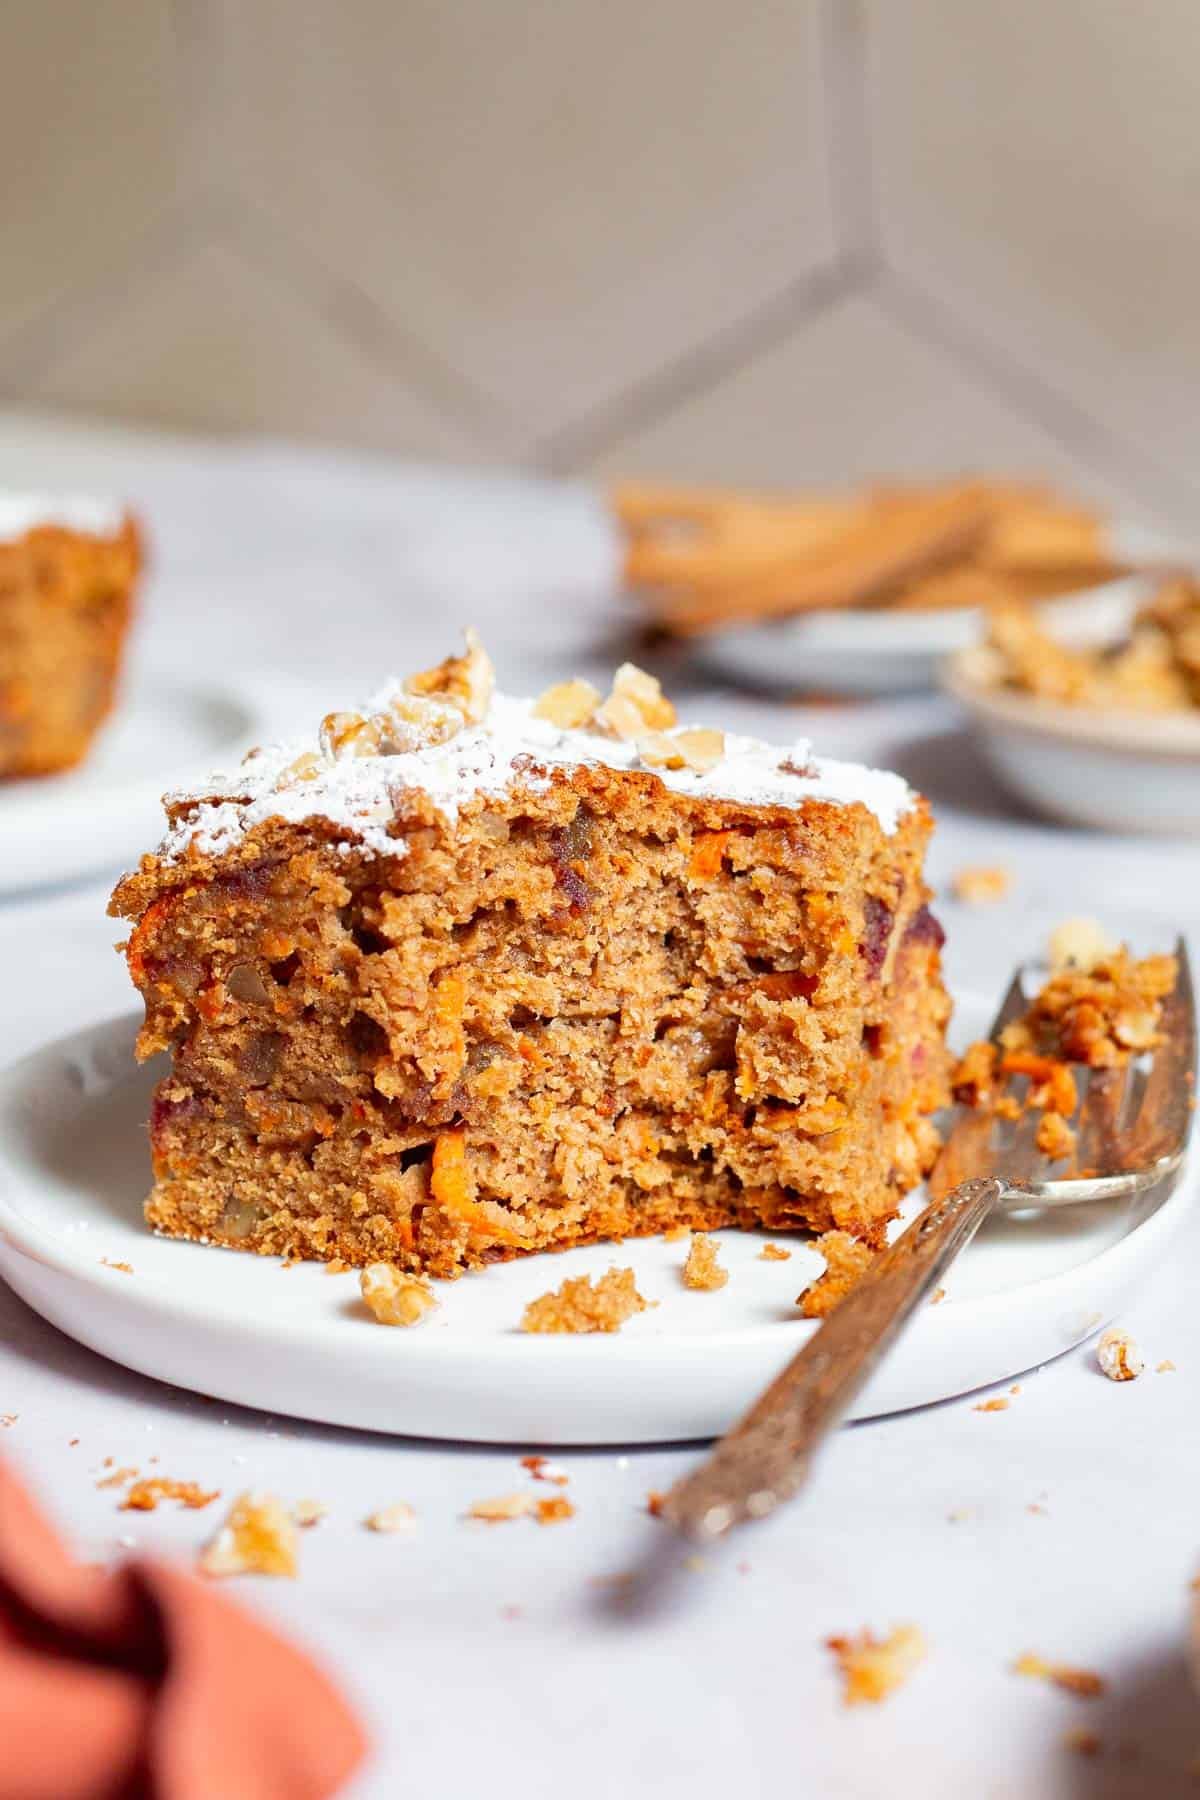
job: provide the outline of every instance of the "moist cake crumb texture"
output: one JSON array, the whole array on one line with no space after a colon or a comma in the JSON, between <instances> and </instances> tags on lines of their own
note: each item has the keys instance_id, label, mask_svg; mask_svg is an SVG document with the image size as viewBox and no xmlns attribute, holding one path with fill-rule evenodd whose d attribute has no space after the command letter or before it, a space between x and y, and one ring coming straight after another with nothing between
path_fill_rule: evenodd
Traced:
<instances>
[{"instance_id":1,"label":"moist cake crumb texture","mask_svg":"<svg viewBox=\"0 0 1200 1800\"><path fill-rule=\"evenodd\" d=\"M444 1277L524 1252L684 1228L701 1232L728 1225L845 1231L874 1244L937 1150L931 1115L948 1095L940 937L921 871L930 812L899 778L716 732L668 757L657 739L684 736L657 681L626 664L605 699L571 694L571 727L558 689L533 704L495 695L488 658L474 640L464 654L389 689L364 712L328 714L314 743L252 754L238 775L168 801L168 837L117 889L112 910L133 922L127 964L147 1006L138 1054L172 1054L150 1118L154 1181L146 1216L159 1232L255 1251Z\"/></svg>"},{"instance_id":2,"label":"moist cake crumb texture","mask_svg":"<svg viewBox=\"0 0 1200 1800\"><path fill-rule=\"evenodd\" d=\"M696 1233L692 1237L687 1257L683 1266L682 1277L684 1284L692 1290L715 1291L725 1286L729 1278L728 1273L720 1264L717 1243L705 1233Z\"/></svg>"}]
</instances>

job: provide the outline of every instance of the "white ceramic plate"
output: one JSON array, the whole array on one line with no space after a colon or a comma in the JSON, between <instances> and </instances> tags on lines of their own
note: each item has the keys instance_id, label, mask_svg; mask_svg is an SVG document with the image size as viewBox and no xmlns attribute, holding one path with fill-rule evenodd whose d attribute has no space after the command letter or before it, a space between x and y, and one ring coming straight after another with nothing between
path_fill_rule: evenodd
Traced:
<instances>
[{"instance_id":1,"label":"white ceramic plate","mask_svg":"<svg viewBox=\"0 0 1200 1800\"><path fill-rule=\"evenodd\" d=\"M694 653L705 670L718 678L731 678L772 690L811 690L842 694L892 693L935 687L939 664L950 655L980 641L985 627L984 615L976 608L920 611L841 610L809 613L770 623L740 627L697 640ZM1146 576L1126 578L1048 602L1041 611L1049 627L1057 631L1083 626L1086 631L1106 632L1120 628L1153 586Z\"/></svg>"},{"instance_id":2,"label":"white ceramic plate","mask_svg":"<svg viewBox=\"0 0 1200 1800\"><path fill-rule=\"evenodd\" d=\"M798 1316L792 1302L821 1266L815 1252L793 1239L788 1262L761 1262L761 1236L720 1233L729 1283L714 1294L685 1290L679 1272L686 1246L656 1239L529 1258L439 1285L442 1306L427 1322L408 1330L381 1328L361 1308L355 1274L332 1275L313 1263L284 1271L278 1261L156 1238L143 1227L140 1204L148 1183L145 1123L155 1073L131 1063L136 1020L120 1018L41 1049L0 1077L0 1272L31 1306L67 1334L134 1370L237 1403L351 1427L442 1438L563 1445L687 1440L726 1429L815 1327ZM1015 1375L1070 1348L1111 1317L1164 1250L1189 1202L1187 1184L1139 1203L1074 1209L1033 1222L1003 1219L989 1225L951 1271L946 1300L923 1310L865 1391L854 1416L865 1417L915 1407ZM641 1292L659 1303L612 1336L526 1336L516 1328L526 1302L574 1273L600 1273L613 1263L634 1267ZM986 1008L967 1005L965 1029L984 1027Z\"/></svg>"},{"instance_id":3,"label":"white ceramic plate","mask_svg":"<svg viewBox=\"0 0 1200 1800\"><path fill-rule=\"evenodd\" d=\"M950 659L943 673L944 686L968 710L988 757L1008 787L1038 811L1050 817L1107 831L1200 838L1200 714L1184 712L1160 715L1100 713L999 687L1000 660L988 646L977 646Z\"/></svg>"},{"instance_id":4,"label":"white ceramic plate","mask_svg":"<svg viewBox=\"0 0 1200 1800\"><path fill-rule=\"evenodd\" d=\"M169 789L235 763L249 744L273 736L279 721L274 697L243 684L191 684L175 675L160 678L144 673L134 676L84 765L61 775L0 783L0 895L77 878L130 864L160 839L164 825L160 796Z\"/></svg>"}]
</instances>

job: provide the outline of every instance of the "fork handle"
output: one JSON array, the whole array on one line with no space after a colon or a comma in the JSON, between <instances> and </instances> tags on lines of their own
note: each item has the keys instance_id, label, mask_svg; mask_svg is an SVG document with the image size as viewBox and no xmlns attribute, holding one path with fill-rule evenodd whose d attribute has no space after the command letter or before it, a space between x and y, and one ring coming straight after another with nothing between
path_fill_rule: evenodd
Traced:
<instances>
[{"instance_id":1,"label":"fork handle","mask_svg":"<svg viewBox=\"0 0 1200 1800\"><path fill-rule=\"evenodd\" d=\"M662 1503L662 1515L693 1537L710 1541L740 1521L764 1516L801 1487L815 1450L842 1416L917 1306L931 1290L1006 1191L1003 1182L993 1178L973 1178L931 1203L877 1260L736 1426L721 1440L706 1461L675 1484Z\"/></svg>"}]
</instances>

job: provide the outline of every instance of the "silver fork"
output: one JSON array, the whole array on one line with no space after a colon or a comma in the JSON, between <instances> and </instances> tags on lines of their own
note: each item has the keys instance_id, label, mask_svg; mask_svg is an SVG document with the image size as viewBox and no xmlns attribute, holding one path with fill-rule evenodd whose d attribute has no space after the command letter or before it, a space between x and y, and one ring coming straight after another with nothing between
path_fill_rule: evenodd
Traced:
<instances>
[{"instance_id":1,"label":"silver fork","mask_svg":"<svg viewBox=\"0 0 1200 1800\"><path fill-rule=\"evenodd\" d=\"M931 1202L882 1255L706 1461L679 1481L662 1501L661 1514L694 1538L711 1541L739 1522L765 1516L801 1487L816 1449L848 1407L913 1312L994 1209L1022 1212L1139 1195L1177 1177L1184 1159L1193 1114L1196 1064L1196 1025L1193 989L1185 945L1179 939L1177 985L1162 1005L1162 1043L1152 1055L1115 1070L1094 1072L1088 1079L1076 1122L1077 1146L1067 1174L1055 1177L1034 1143L1036 1116L1025 1112L1014 1125L962 1108L930 1180ZM1027 1008L1022 971L1017 971L992 1028L993 1039Z\"/></svg>"}]
</instances>

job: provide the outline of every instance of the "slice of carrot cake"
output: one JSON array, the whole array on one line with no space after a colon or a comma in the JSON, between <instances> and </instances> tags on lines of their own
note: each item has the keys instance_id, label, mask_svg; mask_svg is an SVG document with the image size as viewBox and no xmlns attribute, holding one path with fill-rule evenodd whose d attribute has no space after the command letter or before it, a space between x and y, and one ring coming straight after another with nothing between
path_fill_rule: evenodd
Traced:
<instances>
[{"instance_id":1,"label":"slice of carrot cake","mask_svg":"<svg viewBox=\"0 0 1200 1800\"><path fill-rule=\"evenodd\" d=\"M842 1228L874 1243L931 1161L938 1140L929 1115L948 1098L939 930L921 873L930 810L897 776L717 732L681 729L655 680L626 664L605 699L584 682L567 682L529 703L494 693L489 659L470 635L466 654L382 691L363 712L329 714L312 744L252 751L236 776L167 800L168 836L115 891L111 911L135 922L126 957L147 1009L138 1055L172 1054L150 1120L154 1181L146 1216L158 1232L266 1253L391 1263L440 1277L528 1251L683 1227Z\"/></svg>"},{"instance_id":2,"label":"slice of carrot cake","mask_svg":"<svg viewBox=\"0 0 1200 1800\"><path fill-rule=\"evenodd\" d=\"M0 492L0 778L45 774L73 766L85 756L97 730L111 709L141 561L138 533L132 519L118 507L84 498L65 499Z\"/></svg>"}]
</instances>

